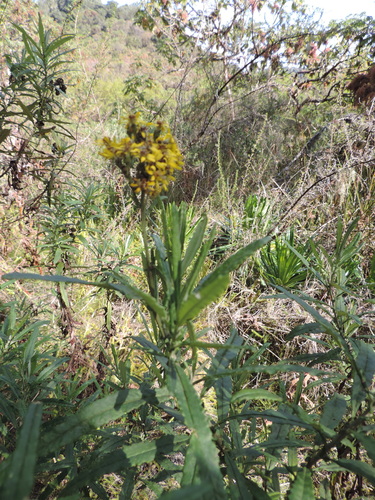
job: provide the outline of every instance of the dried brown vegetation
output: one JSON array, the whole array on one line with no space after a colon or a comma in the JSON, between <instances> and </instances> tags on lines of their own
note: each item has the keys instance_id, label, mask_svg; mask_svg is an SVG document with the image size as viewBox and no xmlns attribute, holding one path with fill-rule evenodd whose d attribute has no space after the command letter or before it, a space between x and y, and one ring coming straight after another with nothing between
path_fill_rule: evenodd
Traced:
<instances>
[{"instance_id":1,"label":"dried brown vegetation","mask_svg":"<svg viewBox=\"0 0 375 500\"><path fill-rule=\"evenodd\" d=\"M348 84L347 89L353 92L354 98L354 104L359 105L363 104L367 106L371 106L374 98L375 98L375 64L366 73L362 73L358 75Z\"/></svg>"}]
</instances>

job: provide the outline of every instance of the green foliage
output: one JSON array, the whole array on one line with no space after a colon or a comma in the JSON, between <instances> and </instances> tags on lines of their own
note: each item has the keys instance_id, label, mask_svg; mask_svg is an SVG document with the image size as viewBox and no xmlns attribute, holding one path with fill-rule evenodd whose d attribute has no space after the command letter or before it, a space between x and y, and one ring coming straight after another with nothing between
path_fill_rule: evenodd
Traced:
<instances>
[{"instance_id":1,"label":"green foliage","mask_svg":"<svg viewBox=\"0 0 375 500\"><path fill-rule=\"evenodd\" d=\"M254 194L249 196L248 196L244 203L244 213L242 223L244 229L251 230L258 233L267 233L270 228L272 222L271 207L271 202L268 198L264 197L260 197Z\"/></svg>"},{"instance_id":2,"label":"green foliage","mask_svg":"<svg viewBox=\"0 0 375 500\"><path fill-rule=\"evenodd\" d=\"M217 166L215 150L218 134L222 134L223 156L225 163L223 170L231 181L235 170L250 184L255 176L261 183L282 160L283 153L290 148L298 148L297 133L292 133L291 123L308 134L315 129L315 119L324 124L333 118L326 103L340 102L349 95L344 90L346 80L371 63L371 41L368 33L372 31L374 21L371 17L347 19L344 23L333 23L328 27L319 25L314 16L309 14L305 2L293 2L293 9L288 1L274 3L270 1L259 2L254 6L240 0L222 1L214 8L208 4L202 7L198 2L178 2L148 1L137 14L137 23L156 34L155 43L158 50L170 64L178 65L180 61L185 61L186 72L182 80L175 111L176 129L189 150L189 155L197 154L201 162L204 157L207 182L215 176ZM184 85L189 75L193 78L191 85ZM249 165L250 175L246 176L244 165ZM266 155L269 159L262 173ZM257 165L253 170L251 164L255 159ZM199 186L205 195L203 182ZM194 84L197 79L201 85Z\"/></svg>"},{"instance_id":3,"label":"green foliage","mask_svg":"<svg viewBox=\"0 0 375 500\"><path fill-rule=\"evenodd\" d=\"M108 1L105 5L95 0L39 0L38 4L41 10L46 14L50 16L58 23L65 23L73 20L77 16L82 15L82 19L91 29L97 26L104 31L108 30L108 22L120 19L127 20L132 19L138 6L129 5L119 6L116 1ZM79 28L84 30L84 27Z\"/></svg>"},{"instance_id":4,"label":"green foliage","mask_svg":"<svg viewBox=\"0 0 375 500\"><path fill-rule=\"evenodd\" d=\"M63 118L64 108L61 101L65 96L67 89L66 81L69 61L67 57L73 50L63 47L73 39L73 35L61 35L53 38L51 30L45 30L41 17L39 14L35 36L30 35L26 29L16 23L11 26L21 34L23 47L21 52L15 50L10 54L4 55L9 74L9 81L1 84L0 91L2 97L0 107L0 147L2 175L7 177L9 187L17 191L21 191L28 180L36 179L39 183L39 193L34 191L32 201L37 202L41 192L51 193L56 177L64 168L61 164L62 157L70 150L75 140L70 128L70 121Z\"/></svg>"},{"instance_id":5,"label":"green foliage","mask_svg":"<svg viewBox=\"0 0 375 500\"><path fill-rule=\"evenodd\" d=\"M48 398L54 394L58 385L62 383L62 375L58 373L61 366L68 358L57 356L58 347L53 345L52 339L46 331L46 321L32 321L30 313L24 310L22 317L17 317L19 306L14 303L3 306L4 316L0 336L0 354L2 361L0 371L0 401L3 417L3 426L17 429L24 419L29 404L34 401L44 401L48 406ZM55 404L59 404L56 399Z\"/></svg>"},{"instance_id":6,"label":"green foliage","mask_svg":"<svg viewBox=\"0 0 375 500\"><path fill-rule=\"evenodd\" d=\"M296 249L294 242L294 230L290 229L286 234L280 237L276 237L267 247L260 252L260 273L262 277L266 282L283 286L287 288L294 288L307 280L307 270L303 262L297 254L306 255L309 250L308 246L299 245ZM294 248L298 252L293 252Z\"/></svg>"},{"instance_id":7,"label":"green foliage","mask_svg":"<svg viewBox=\"0 0 375 500\"><path fill-rule=\"evenodd\" d=\"M67 191L55 192L45 205L41 206L39 223L40 225L40 235L39 248L40 252L46 254L47 261L54 265L63 262L64 266L68 266L73 254L78 255L79 251L79 244L85 244L87 236L98 231L94 227L104 218L104 214L98 202L102 200L101 191L101 186L92 184L87 186L80 185L76 185L69 183L69 187Z\"/></svg>"},{"instance_id":8,"label":"green foliage","mask_svg":"<svg viewBox=\"0 0 375 500\"><path fill-rule=\"evenodd\" d=\"M149 233L144 229L143 267L150 291L144 292L121 273L111 274L118 281L92 282L61 276L39 276L22 273L6 275L6 279L28 279L92 285L116 291L145 305L150 313L150 327L144 323L155 344L143 337L136 338L139 348L150 361L148 376L142 381L134 376L141 389L127 389L97 400L62 421L58 419L41 427L38 448L39 462L48 468L48 453L62 453L62 448L90 434L96 443L91 451L76 448L74 460L81 460L80 472L76 473L62 460L59 468L69 474L70 480L63 492L70 495L88 487L97 492L99 478L108 473L125 474L125 470L155 461L164 469L164 475L153 479L159 495L164 491L159 481L168 477L179 484L181 495L192 495L196 498L243 498L268 499L283 490L282 481L289 477L288 499L316 498L312 478L318 464L352 472L374 483L375 469L370 463L373 456L372 443L362 429L373 429L372 417L375 401L371 383L375 374L375 354L372 346L353 336L361 321L339 298L342 291L342 270L361 242L354 233L356 220L345 231L339 221L335 250L332 255L324 254L334 272L327 273L330 283L289 243L288 248L337 295L328 306L303 294L299 296L277 286L282 297L292 299L313 317L315 322L294 328L289 337L301 336L311 338L318 333L324 334L327 340L316 340L325 350L304 358L297 357L271 364L262 361L268 345L259 349L245 343L235 330L223 345L201 341L193 326L198 315L224 292L229 282L229 275L258 249L270 242L270 236L242 248L198 281L213 237L213 232L204 243L206 221L203 216L193 223L185 205L160 205L160 237L153 221L150 245ZM129 419L129 413L137 409L145 430L158 426L161 435L155 439L133 435L130 443L126 434L112 442L104 427L99 442L96 429L112 420ZM304 385L305 376L314 377L316 390L327 381L342 384L348 373L352 374L349 386L343 394L333 393L326 401L320 413L303 408L302 397L310 388ZM365 462L346 457L338 452L344 444L350 450L355 447L359 435L369 452ZM300 374L293 398L288 398L283 382L271 376L281 374ZM211 386L215 390L216 414L208 418L199 400L206 397ZM183 450L185 458L183 467L164 468L165 457ZM261 376L262 384L256 388L248 387L250 374ZM194 373L199 373L203 384L200 396L193 382ZM157 416L161 408L176 424L168 425ZM12 454L2 467L3 475L12 465ZM142 205L143 225L149 207ZM202 362L198 351L206 352L207 360ZM154 389L154 380L158 381L161 389ZM222 476L224 471L228 482L225 487ZM165 498L173 498L174 493L169 493ZM324 359L325 368L318 368ZM298 457L303 454L304 464Z\"/></svg>"},{"instance_id":9,"label":"green foliage","mask_svg":"<svg viewBox=\"0 0 375 500\"><path fill-rule=\"evenodd\" d=\"M64 51L71 35L54 36L52 19L39 20L35 38L27 28L14 28L25 51L9 59L18 80L3 85L7 99L22 95L13 107L1 136L5 153L18 157L7 148L15 122L41 154L55 141L55 151L44 164L58 175L57 163L69 166L63 177L38 173L43 189L27 219L0 226L1 271L8 282L0 287L0 451L0 496L6 498L156 498L281 500L371 498L375 487L373 306L374 302L372 117L350 107L345 78L367 66L372 42L371 19L350 19L323 29L306 15L302 3L258 2L260 11L276 16L271 28L262 24L248 2L231 2L234 23L225 23L221 9L201 15L193 2L152 2L137 16L140 24L154 31L148 35L132 25L128 12L113 3L63 1L40 2L65 28L77 14L77 61L85 69L66 93L74 118L79 117L77 156L66 157L71 126L63 121L65 96L43 80L44 71L54 74L53 81L67 73ZM180 145L186 149L186 166L166 200L132 199L116 173L93 158L87 145L93 137L117 134L113 122L131 102L141 106L153 118L168 114ZM55 319L71 313L70 328L56 332ZM272 297L261 296L265 282L279 291ZM46 117L44 128L57 127L52 131L38 130L36 119ZM227 221L218 235L210 219ZM9 207L1 203L0 214L16 212L9 199ZM35 184L15 193L35 196ZM272 227L295 227L275 236ZM54 297L49 297L48 283L57 283ZM214 247L225 236L225 253ZM8 157L0 159L6 170ZM24 253L35 258L26 263ZM18 297L27 295L27 306Z\"/></svg>"},{"instance_id":10,"label":"green foliage","mask_svg":"<svg viewBox=\"0 0 375 500\"><path fill-rule=\"evenodd\" d=\"M38 440L42 415L42 405L37 403L31 403L25 416L23 425L18 440L17 438L16 448L10 460L3 462L0 471L0 478L2 475L2 484L1 493L6 498L22 499L28 496L32 488L34 481L34 473L36 465ZM4 479L4 471L7 476L6 482Z\"/></svg>"},{"instance_id":11,"label":"green foliage","mask_svg":"<svg viewBox=\"0 0 375 500\"><path fill-rule=\"evenodd\" d=\"M67 123L57 116L63 109L58 96L64 95L66 90L62 76L66 76L67 71L66 67L69 62L65 58L70 50L61 53L60 48L72 39L74 35L63 35L53 39L50 31L45 31L40 15L37 30L38 41L27 33L25 29L17 25L13 26L21 32L24 48L21 55L6 55L5 57L10 76L8 85L2 87L3 98L0 113L2 128L10 127L17 125L25 129L28 134L37 137L46 137L54 131L72 140L72 136L66 127Z\"/></svg>"}]
</instances>

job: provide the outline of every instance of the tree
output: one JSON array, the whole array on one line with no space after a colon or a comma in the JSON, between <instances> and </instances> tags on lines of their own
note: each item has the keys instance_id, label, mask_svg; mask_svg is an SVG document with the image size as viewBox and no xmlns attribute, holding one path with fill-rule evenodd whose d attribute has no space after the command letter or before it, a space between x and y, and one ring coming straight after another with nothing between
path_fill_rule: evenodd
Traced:
<instances>
[{"instance_id":1,"label":"tree","mask_svg":"<svg viewBox=\"0 0 375 500\"><path fill-rule=\"evenodd\" d=\"M306 112L313 115L318 105L335 102L349 95L345 87L353 75L368 66L373 48L375 21L369 17L359 17L323 26L303 1L282 0L277 3L270 0L215 0L211 2L157 0L146 3L137 16L137 22L145 29L152 30L157 49L168 58L183 75L176 92L175 126L190 153L199 144L206 148L209 142L212 153L218 142L218 131L223 153L236 151L236 163L240 165L247 161L250 143L240 131L257 120L257 130L267 127L267 116L273 113L285 113L285 105L302 127L306 127ZM255 96L260 104L259 112L253 108ZM319 107L320 119L324 121L323 108ZM282 151L284 147L281 138L277 150ZM195 83L188 85L190 74ZM216 154L211 154L217 164ZM236 144L232 142L236 134Z\"/></svg>"}]
</instances>

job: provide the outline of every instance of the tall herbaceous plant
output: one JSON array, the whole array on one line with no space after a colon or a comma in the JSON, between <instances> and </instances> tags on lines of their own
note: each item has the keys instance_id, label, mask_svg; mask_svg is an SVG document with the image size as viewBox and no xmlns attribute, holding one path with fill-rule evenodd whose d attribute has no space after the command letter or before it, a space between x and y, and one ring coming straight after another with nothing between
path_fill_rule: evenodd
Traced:
<instances>
[{"instance_id":1,"label":"tall herbaceous plant","mask_svg":"<svg viewBox=\"0 0 375 500\"><path fill-rule=\"evenodd\" d=\"M136 303L144 332L131 339L148 369L142 378L131 372L114 348L111 353L116 360L116 371L89 398L81 394L80 380L69 381L59 368L66 360L58 357L54 347L40 355L40 331L46 328L45 322L33 322L25 312L22 328L16 316L16 306L1 309L0 354L0 396L1 430L8 442L0 468L0 497L16 500L29 497L48 498L139 498L146 488L158 499L274 499L303 500L332 498L331 492L350 475L354 480L353 491L364 491L362 484L365 478L368 490L375 486L374 393L375 356L369 334L360 333L365 312L358 311L355 284L359 281L356 259L361 244L356 219L346 226L339 218L333 251L312 240L305 246L295 246L291 235L277 241L273 235L256 240L215 264L209 257L215 237L215 228L209 226L206 213L194 218L191 205L170 203L165 195L185 164L176 140L165 122L146 122L137 111L121 121L122 132L118 138L103 137L99 142L99 154L121 171L128 185L141 235L140 264L132 266L143 276L136 282L124 264L104 269L100 281L68 277L60 274L40 275L25 273L5 274L4 280L38 280L103 288ZM294 354L289 360L267 358L268 342L249 343L229 326L225 343L208 342L201 313L228 291L232 273L261 248L262 278L280 293L261 300L288 299L305 311L309 322L296 325L282 341L304 338L315 347L307 354ZM28 87L26 91L32 101L23 107L16 99L17 116L31 119L37 139L47 142L53 131L67 134L64 122L56 121L50 104L53 96L63 91L55 74L34 87L39 99ZM10 96L34 79L29 65L45 64L39 55L51 54L49 69L60 68L59 58L51 55L69 39L47 40L39 18L39 42L33 42L21 31L28 54L26 61L12 66L17 79L7 91ZM322 292L318 297L292 291L308 277L315 280ZM111 474L117 489L115 496L106 485ZM59 254L52 259L59 273L71 271L58 266ZM5 142L10 132L9 126L1 133L0 142ZM2 111L9 122L16 110ZM38 43L46 48L40 54Z\"/></svg>"}]
</instances>

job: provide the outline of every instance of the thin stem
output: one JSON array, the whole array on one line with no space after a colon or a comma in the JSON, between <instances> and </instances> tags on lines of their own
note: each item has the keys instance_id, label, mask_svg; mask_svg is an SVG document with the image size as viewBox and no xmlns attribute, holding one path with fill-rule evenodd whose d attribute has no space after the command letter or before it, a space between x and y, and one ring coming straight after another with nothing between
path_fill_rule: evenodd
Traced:
<instances>
[{"instance_id":1,"label":"thin stem","mask_svg":"<svg viewBox=\"0 0 375 500\"><path fill-rule=\"evenodd\" d=\"M141 223L140 221L144 252L143 255L143 267L146 277L150 294L152 296L159 301L157 283L155 273L155 265L148 239L148 213L147 198L146 194L142 191L140 204L141 216ZM150 309L151 322L154 335L154 340L157 344L159 339L162 335L163 337L164 330L162 322L159 316L155 312Z\"/></svg>"},{"instance_id":2,"label":"thin stem","mask_svg":"<svg viewBox=\"0 0 375 500\"><path fill-rule=\"evenodd\" d=\"M148 242L147 221L147 204L146 197L144 192L142 192L141 197L141 231L143 242L145 261L146 265L144 271L145 271L150 290L152 292L151 287L151 279L150 281L151 275L150 276L151 259L150 250ZM153 296L155 295L152 293Z\"/></svg>"}]
</instances>

